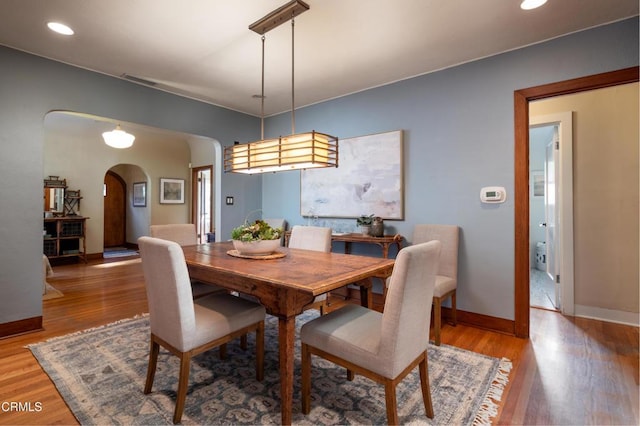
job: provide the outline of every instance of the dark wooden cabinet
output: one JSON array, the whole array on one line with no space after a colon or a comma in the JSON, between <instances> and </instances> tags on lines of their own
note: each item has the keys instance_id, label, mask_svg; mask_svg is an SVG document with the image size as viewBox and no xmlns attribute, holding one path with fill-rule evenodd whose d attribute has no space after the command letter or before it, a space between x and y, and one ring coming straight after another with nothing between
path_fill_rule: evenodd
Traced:
<instances>
[{"instance_id":1,"label":"dark wooden cabinet","mask_svg":"<svg viewBox=\"0 0 640 426\"><path fill-rule=\"evenodd\" d=\"M43 252L48 258L53 259L65 257L76 257L82 260L86 263L86 249L85 245L86 229L86 220L89 218L78 216L63 216L65 217L44 218L43 245Z\"/></svg>"}]
</instances>

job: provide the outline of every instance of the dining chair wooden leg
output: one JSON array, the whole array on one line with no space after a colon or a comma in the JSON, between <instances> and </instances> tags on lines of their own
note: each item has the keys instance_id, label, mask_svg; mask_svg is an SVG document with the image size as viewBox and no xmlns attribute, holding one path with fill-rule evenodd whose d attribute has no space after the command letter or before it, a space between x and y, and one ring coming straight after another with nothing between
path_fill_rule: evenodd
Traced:
<instances>
[{"instance_id":1,"label":"dining chair wooden leg","mask_svg":"<svg viewBox=\"0 0 640 426\"><path fill-rule=\"evenodd\" d=\"M154 340L152 335L150 340L150 344L149 361L148 365L146 381L144 390L144 394L149 394L151 391L155 375L159 350L159 344Z\"/></svg>"},{"instance_id":2,"label":"dining chair wooden leg","mask_svg":"<svg viewBox=\"0 0 640 426\"><path fill-rule=\"evenodd\" d=\"M397 425L398 423L397 406L395 384L393 380L389 379L385 379L385 395L386 405L387 421L388 425Z\"/></svg>"},{"instance_id":3,"label":"dining chair wooden leg","mask_svg":"<svg viewBox=\"0 0 640 426\"><path fill-rule=\"evenodd\" d=\"M225 360L227 357L227 345L226 343L219 345L219 357L221 360Z\"/></svg>"},{"instance_id":4,"label":"dining chair wooden leg","mask_svg":"<svg viewBox=\"0 0 640 426\"><path fill-rule=\"evenodd\" d=\"M174 424L180 423L185 404L186 395L188 387L189 373L190 369L191 355L188 351L180 355L180 368L178 385L176 403L173 420Z\"/></svg>"},{"instance_id":5,"label":"dining chair wooden leg","mask_svg":"<svg viewBox=\"0 0 640 426\"><path fill-rule=\"evenodd\" d=\"M426 414L428 418L434 418L434 413L431 395L430 388L428 372L428 362L427 353L425 352L424 358L419 364L419 369L421 384L423 398L425 409Z\"/></svg>"},{"instance_id":6,"label":"dining chair wooden leg","mask_svg":"<svg viewBox=\"0 0 640 426\"><path fill-rule=\"evenodd\" d=\"M247 335L248 334L243 334L240 338L240 345L241 349L246 351L248 346Z\"/></svg>"},{"instance_id":7,"label":"dining chair wooden leg","mask_svg":"<svg viewBox=\"0 0 640 426\"><path fill-rule=\"evenodd\" d=\"M304 415L309 414L310 410L311 372L311 354L308 345L303 343L301 349L301 410Z\"/></svg>"},{"instance_id":8,"label":"dining chair wooden leg","mask_svg":"<svg viewBox=\"0 0 640 426\"><path fill-rule=\"evenodd\" d=\"M441 334L441 302L440 298L433 298L434 330L435 335L434 339L435 345L440 346Z\"/></svg>"},{"instance_id":9,"label":"dining chair wooden leg","mask_svg":"<svg viewBox=\"0 0 640 426\"><path fill-rule=\"evenodd\" d=\"M457 313L456 290L455 289L452 293L451 300L452 318L453 324L455 327L457 324Z\"/></svg>"},{"instance_id":10,"label":"dining chair wooden leg","mask_svg":"<svg viewBox=\"0 0 640 426\"><path fill-rule=\"evenodd\" d=\"M354 374L353 370L347 369L347 380L349 381L353 381L355 377L355 372Z\"/></svg>"},{"instance_id":11,"label":"dining chair wooden leg","mask_svg":"<svg viewBox=\"0 0 640 426\"><path fill-rule=\"evenodd\" d=\"M264 321L260 322L256 331L256 379L259 381L263 381L264 377ZM244 336L246 342L246 334L242 335Z\"/></svg>"}]
</instances>

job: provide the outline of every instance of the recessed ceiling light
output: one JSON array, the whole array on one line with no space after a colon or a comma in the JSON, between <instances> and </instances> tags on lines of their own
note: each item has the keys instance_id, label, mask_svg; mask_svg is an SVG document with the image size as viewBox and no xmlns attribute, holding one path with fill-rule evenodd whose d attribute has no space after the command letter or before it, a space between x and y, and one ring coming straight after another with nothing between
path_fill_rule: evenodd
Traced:
<instances>
[{"instance_id":1,"label":"recessed ceiling light","mask_svg":"<svg viewBox=\"0 0 640 426\"><path fill-rule=\"evenodd\" d=\"M56 22L48 22L47 25L49 29L57 33L65 35L72 35L75 33L74 32L71 28L64 24Z\"/></svg>"},{"instance_id":2,"label":"recessed ceiling light","mask_svg":"<svg viewBox=\"0 0 640 426\"><path fill-rule=\"evenodd\" d=\"M541 6L547 2L547 0L523 0L520 7L524 10L529 10L537 8Z\"/></svg>"}]
</instances>

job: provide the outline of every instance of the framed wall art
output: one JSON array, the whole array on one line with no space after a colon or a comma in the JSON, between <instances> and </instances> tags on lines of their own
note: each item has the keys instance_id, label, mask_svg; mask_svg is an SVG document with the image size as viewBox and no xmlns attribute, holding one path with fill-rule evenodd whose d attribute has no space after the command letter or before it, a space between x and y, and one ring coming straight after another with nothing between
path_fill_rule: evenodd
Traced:
<instances>
[{"instance_id":1,"label":"framed wall art","mask_svg":"<svg viewBox=\"0 0 640 426\"><path fill-rule=\"evenodd\" d=\"M339 140L339 167L335 168L301 170L301 184L300 211L302 216L348 218L373 214L384 219L399 220L404 219L402 130L388 132Z\"/></svg>"},{"instance_id":2,"label":"framed wall art","mask_svg":"<svg viewBox=\"0 0 640 426\"><path fill-rule=\"evenodd\" d=\"M184 195L185 183L184 179L160 178L160 204L184 204Z\"/></svg>"},{"instance_id":3,"label":"framed wall art","mask_svg":"<svg viewBox=\"0 0 640 426\"><path fill-rule=\"evenodd\" d=\"M134 182L133 185L133 207L146 207L146 182Z\"/></svg>"}]
</instances>

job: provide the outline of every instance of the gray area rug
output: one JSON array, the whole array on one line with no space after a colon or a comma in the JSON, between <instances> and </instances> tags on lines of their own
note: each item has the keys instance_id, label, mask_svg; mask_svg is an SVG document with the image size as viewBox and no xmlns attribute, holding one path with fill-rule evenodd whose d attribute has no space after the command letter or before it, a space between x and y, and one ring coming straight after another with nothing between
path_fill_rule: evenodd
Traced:
<instances>
[{"instance_id":1,"label":"gray area rug","mask_svg":"<svg viewBox=\"0 0 640 426\"><path fill-rule=\"evenodd\" d=\"M171 424L178 378L178 358L161 349L152 394L143 394L148 359L149 333L148 317L144 316L30 345L31 350L81 424ZM238 341L229 343L227 360L220 360L216 349L195 357L192 366L182 424L280 424L277 318L267 316L265 331L265 377L263 382L255 381L254 334L250 335L248 351L242 351ZM498 405L511 368L511 361L490 357L444 345L440 347L431 345L428 351L430 380L435 418L427 419L422 401L417 368L397 387L399 420L402 424L478 425L491 424L491 418L497 414ZM293 424L333 425L338 424L386 424L384 387L359 375L352 383L346 380L345 370L317 357L313 357L312 382L312 411L307 417L300 412L300 386L299 341L297 341L293 414ZM296 327L317 316L317 311L311 310L298 317Z\"/></svg>"}]
</instances>

